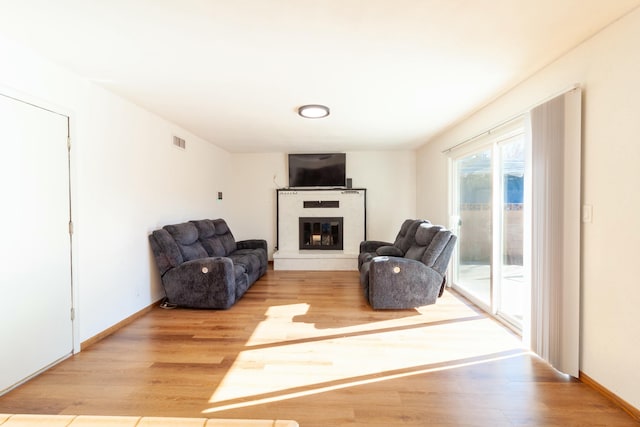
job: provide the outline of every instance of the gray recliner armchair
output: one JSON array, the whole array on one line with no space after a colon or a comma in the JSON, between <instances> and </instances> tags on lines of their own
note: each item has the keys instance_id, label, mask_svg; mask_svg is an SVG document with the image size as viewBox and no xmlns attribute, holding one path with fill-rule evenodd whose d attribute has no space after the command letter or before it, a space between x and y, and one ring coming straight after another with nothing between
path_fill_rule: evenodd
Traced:
<instances>
[{"instance_id":1,"label":"gray recliner armchair","mask_svg":"<svg viewBox=\"0 0 640 427\"><path fill-rule=\"evenodd\" d=\"M360 272L360 280L365 296L370 304L375 309L404 309L418 307L435 303L438 297L442 296L446 282L446 270L457 239L450 231L441 226L424 222L418 225L414 238L414 242L407 250L403 256L375 256L361 265Z\"/></svg>"},{"instance_id":2,"label":"gray recliner armchair","mask_svg":"<svg viewBox=\"0 0 640 427\"><path fill-rule=\"evenodd\" d=\"M358 269L360 270L363 264L370 261L374 256L404 256L405 252L414 244L416 231L420 224L429 223L429 221L418 219L406 219L403 223L393 243L389 242L374 240L367 240L360 243L358 262Z\"/></svg>"}]
</instances>

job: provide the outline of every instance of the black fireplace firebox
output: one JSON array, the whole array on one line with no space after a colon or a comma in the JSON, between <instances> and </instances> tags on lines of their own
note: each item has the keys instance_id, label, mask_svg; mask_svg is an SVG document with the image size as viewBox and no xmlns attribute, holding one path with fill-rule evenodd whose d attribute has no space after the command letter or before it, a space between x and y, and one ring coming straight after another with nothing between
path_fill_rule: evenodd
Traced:
<instances>
[{"instance_id":1,"label":"black fireplace firebox","mask_svg":"<svg viewBox=\"0 0 640 427\"><path fill-rule=\"evenodd\" d=\"M310 249L313 250L343 250L343 217L299 217L299 249L304 250Z\"/></svg>"}]
</instances>

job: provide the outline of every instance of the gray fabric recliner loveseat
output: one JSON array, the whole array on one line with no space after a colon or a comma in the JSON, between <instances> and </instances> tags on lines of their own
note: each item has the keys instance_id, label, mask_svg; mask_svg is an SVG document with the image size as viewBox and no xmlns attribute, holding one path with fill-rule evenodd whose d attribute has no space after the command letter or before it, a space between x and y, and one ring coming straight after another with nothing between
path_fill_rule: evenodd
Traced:
<instances>
[{"instance_id":1,"label":"gray fabric recliner loveseat","mask_svg":"<svg viewBox=\"0 0 640 427\"><path fill-rule=\"evenodd\" d=\"M370 254L371 256L362 256L363 261L360 267L360 281L366 298L373 309L407 309L432 304L442 295L446 284L446 270L457 239L450 231L439 225L433 225L427 221L417 220L406 220L402 227L408 226L404 238L413 241L403 254L391 255ZM394 249L389 248L377 251L392 253ZM364 241L361 245L361 250L368 249ZM384 244L378 248L385 248Z\"/></svg>"},{"instance_id":2,"label":"gray fabric recliner loveseat","mask_svg":"<svg viewBox=\"0 0 640 427\"><path fill-rule=\"evenodd\" d=\"M232 306L267 270L267 241L259 239L236 241L226 223L223 219L210 220L206 219L165 226L161 229L153 231L149 236L150 245L158 267L168 303L175 304L180 307L226 309Z\"/></svg>"}]
</instances>

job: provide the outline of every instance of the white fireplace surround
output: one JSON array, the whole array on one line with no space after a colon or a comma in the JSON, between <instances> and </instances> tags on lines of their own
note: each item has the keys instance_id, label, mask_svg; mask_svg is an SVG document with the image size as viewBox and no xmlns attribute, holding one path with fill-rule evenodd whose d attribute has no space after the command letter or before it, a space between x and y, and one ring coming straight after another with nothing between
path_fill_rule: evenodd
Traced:
<instances>
[{"instance_id":1,"label":"white fireplace surround","mask_svg":"<svg viewBox=\"0 0 640 427\"><path fill-rule=\"evenodd\" d=\"M275 270L357 270L357 260L360 242L366 239L366 189L328 189L316 190L288 189L286 190L277 190L278 220L277 227L278 231L277 250L273 256ZM343 217L343 250L299 250L299 221L299 217Z\"/></svg>"}]
</instances>

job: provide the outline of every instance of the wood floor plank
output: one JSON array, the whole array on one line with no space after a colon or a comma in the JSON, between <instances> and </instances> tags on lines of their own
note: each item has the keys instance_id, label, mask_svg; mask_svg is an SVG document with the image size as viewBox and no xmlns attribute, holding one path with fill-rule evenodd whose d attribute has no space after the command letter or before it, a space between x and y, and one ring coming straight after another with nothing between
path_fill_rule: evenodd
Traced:
<instances>
[{"instance_id":1,"label":"wood floor plank","mask_svg":"<svg viewBox=\"0 0 640 427\"><path fill-rule=\"evenodd\" d=\"M189 417L216 418L294 419L302 426L636 426L637 422L605 397L580 381L568 379L523 349L517 336L454 294L447 291L436 304L411 310L373 311L363 298L356 272L287 272L270 270L229 310L164 310L156 308L78 354L0 398L0 413Z\"/></svg>"}]
</instances>

